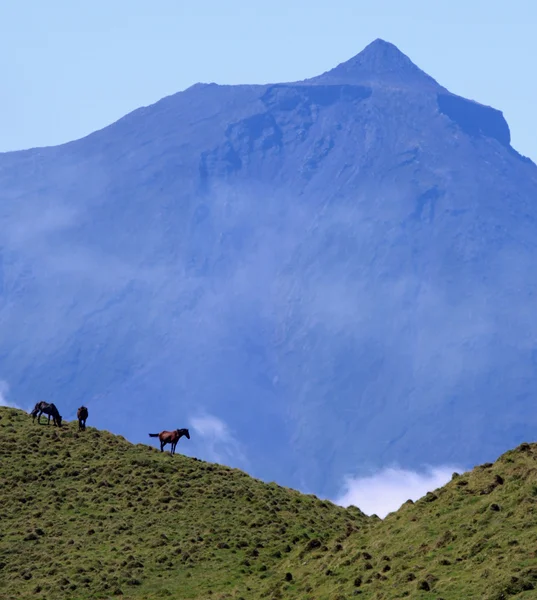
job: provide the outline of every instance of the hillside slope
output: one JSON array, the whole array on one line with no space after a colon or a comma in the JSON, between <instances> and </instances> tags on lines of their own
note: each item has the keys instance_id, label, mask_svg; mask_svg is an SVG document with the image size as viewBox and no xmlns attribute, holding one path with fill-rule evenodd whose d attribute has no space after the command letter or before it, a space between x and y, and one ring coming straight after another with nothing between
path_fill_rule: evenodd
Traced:
<instances>
[{"instance_id":1,"label":"hillside slope","mask_svg":"<svg viewBox=\"0 0 537 600\"><path fill-rule=\"evenodd\" d=\"M505 453L494 463L485 463L466 473L453 475L452 481L442 488L430 492L416 503L409 501L382 521L365 528L327 552L318 551L306 569L311 569L313 581L322 582L313 598L349 598L357 594L364 599L433 598L447 600L475 599L484 600L506 600L510 598L537 598L537 549L535 545L537 530L537 444L524 444Z\"/></svg>"},{"instance_id":2,"label":"hillside slope","mask_svg":"<svg viewBox=\"0 0 537 600\"><path fill-rule=\"evenodd\" d=\"M329 539L337 535L346 535L368 520L358 511L349 511L273 484L267 485L237 470L178 455L174 457L143 445L134 446L120 437L90 428L79 434L75 423L69 423L59 431L51 426L39 426L20 410L0 408L0 587L2 599L28 597L50 600L57 598L106 598L124 594L125 598L199 598L250 597L262 589L265 578L272 578L294 548L305 546L311 538ZM295 597L304 586L291 584Z\"/></svg>"},{"instance_id":3,"label":"hillside slope","mask_svg":"<svg viewBox=\"0 0 537 600\"><path fill-rule=\"evenodd\" d=\"M533 317L537 285L537 167L511 148L509 127L500 111L452 94L415 65L393 45L378 39L349 61L311 80L253 86L200 84L134 112L86 138L57 147L0 154L0 374L23 409L39 400L53 400L67 418L83 403L89 406L93 424L144 442L147 431L215 416L226 434L216 447L202 427L184 451L209 460L221 459L264 479L334 498L346 476L394 464L418 470L425 456L432 465L479 463L530 437L537 428L537 414L532 409L537 392L537 323Z\"/></svg>"},{"instance_id":4,"label":"hillside slope","mask_svg":"<svg viewBox=\"0 0 537 600\"><path fill-rule=\"evenodd\" d=\"M237 470L178 455L173 458L143 445L132 445L120 437L91 428L79 434L75 423L67 423L61 430L32 424L30 417L19 410L0 408L0 586L3 598L81 599L130 598L224 599L229 598L290 598L320 600L421 598L504 600L511 598L533 598L537 584L537 444L524 444L502 455L495 464L486 463L465 474L455 474L449 485L431 492L414 504L410 502L384 520L363 515L357 508L345 509L273 484L265 484Z\"/></svg>"}]
</instances>

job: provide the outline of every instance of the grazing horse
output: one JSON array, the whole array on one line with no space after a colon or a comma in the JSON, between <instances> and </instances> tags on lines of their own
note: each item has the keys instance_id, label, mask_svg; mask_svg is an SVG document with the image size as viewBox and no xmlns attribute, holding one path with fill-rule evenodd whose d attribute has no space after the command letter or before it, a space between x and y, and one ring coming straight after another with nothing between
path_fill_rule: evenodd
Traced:
<instances>
[{"instance_id":1,"label":"grazing horse","mask_svg":"<svg viewBox=\"0 0 537 600\"><path fill-rule=\"evenodd\" d=\"M163 431L159 433L149 434L150 437L158 437L160 441L160 446L161 452L163 452L164 446L171 443L171 448L170 453L171 455L175 454L175 449L178 442L181 437L186 436L188 440L190 437L189 430L185 428L172 431Z\"/></svg>"},{"instance_id":2,"label":"grazing horse","mask_svg":"<svg viewBox=\"0 0 537 600\"><path fill-rule=\"evenodd\" d=\"M83 406L80 406L77 411L77 415L79 426L79 431L84 431L86 428L86 418L87 420L89 414L88 411L87 407Z\"/></svg>"},{"instance_id":3,"label":"grazing horse","mask_svg":"<svg viewBox=\"0 0 537 600\"><path fill-rule=\"evenodd\" d=\"M50 417L52 416L54 425L60 427L62 423L62 417L59 413L58 408L52 403L48 403L43 401L37 403L31 413L33 422L36 416L38 417L38 423L40 423L40 418L42 414L48 415L48 424L50 424Z\"/></svg>"}]
</instances>

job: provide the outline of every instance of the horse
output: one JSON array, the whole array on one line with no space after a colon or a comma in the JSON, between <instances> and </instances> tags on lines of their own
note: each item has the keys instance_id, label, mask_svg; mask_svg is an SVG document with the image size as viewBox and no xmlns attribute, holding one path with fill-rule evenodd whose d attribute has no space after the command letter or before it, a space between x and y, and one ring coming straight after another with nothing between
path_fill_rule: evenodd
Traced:
<instances>
[{"instance_id":1,"label":"horse","mask_svg":"<svg viewBox=\"0 0 537 600\"><path fill-rule=\"evenodd\" d=\"M79 431L84 431L86 428L86 418L87 420L89 414L88 409L84 406L80 406L77 411L77 415L79 426Z\"/></svg>"},{"instance_id":2,"label":"horse","mask_svg":"<svg viewBox=\"0 0 537 600\"><path fill-rule=\"evenodd\" d=\"M52 403L48 403L43 401L37 403L31 413L32 421L35 421L35 417L38 416L38 423L40 423L40 418L42 414L48 415L48 426L50 423L50 417L52 416L54 425L60 427L62 423L62 417L59 413L58 408Z\"/></svg>"},{"instance_id":3,"label":"horse","mask_svg":"<svg viewBox=\"0 0 537 600\"><path fill-rule=\"evenodd\" d=\"M171 443L171 448L170 453L171 455L175 454L175 449L178 442L181 437L186 436L188 440L190 437L189 430L185 428L172 431L163 431L159 433L150 433L149 436L152 437L158 437L160 441L160 446L161 452L163 452L164 446Z\"/></svg>"}]
</instances>

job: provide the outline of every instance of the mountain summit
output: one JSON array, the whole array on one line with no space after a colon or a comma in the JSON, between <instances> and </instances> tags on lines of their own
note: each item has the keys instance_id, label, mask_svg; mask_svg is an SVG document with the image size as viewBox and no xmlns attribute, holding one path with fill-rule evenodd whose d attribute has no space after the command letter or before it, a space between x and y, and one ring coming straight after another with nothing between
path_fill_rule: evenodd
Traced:
<instances>
[{"instance_id":1,"label":"mountain summit","mask_svg":"<svg viewBox=\"0 0 537 600\"><path fill-rule=\"evenodd\" d=\"M331 70L321 75L308 80L310 83L317 82L325 84L350 83L367 83L373 85L392 85L415 86L439 90L443 89L434 79L421 70L404 54L394 45L381 39L377 39L372 42L362 51L354 57Z\"/></svg>"},{"instance_id":2,"label":"mountain summit","mask_svg":"<svg viewBox=\"0 0 537 600\"><path fill-rule=\"evenodd\" d=\"M258 86L198 85L129 114L103 130L63 146L0 154L0 377L9 387L9 398L24 408L40 400L53 400L67 420L82 403L90 409L90 423L145 442L147 432L189 426L192 435L186 453L248 469L254 476L333 497L349 475L359 476L391 464L414 469L427 465L472 465L534 436L537 420L533 405L537 392L537 324L533 318L537 281L537 167L511 148L509 128L500 111L454 95L437 84L392 45L378 39L352 60L310 81Z\"/></svg>"}]
</instances>

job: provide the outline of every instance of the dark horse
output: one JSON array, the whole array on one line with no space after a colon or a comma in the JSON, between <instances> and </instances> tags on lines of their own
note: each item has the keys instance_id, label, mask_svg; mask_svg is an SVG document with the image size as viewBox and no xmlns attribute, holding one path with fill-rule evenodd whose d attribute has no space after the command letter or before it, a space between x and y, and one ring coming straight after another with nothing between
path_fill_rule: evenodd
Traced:
<instances>
[{"instance_id":1,"label":"dark horse","mask_svg":"<svg viewBox=\"0 0 537 600\"><path fill-rule=\"evenodd\" d=\"M185 428L172 431L163 431L159 433L149 434L150 437L158 437L160 441L160 446L161 452L163 452L164 446L171 443L171 448L170 453L171 455L175 454L175 449L178 442L181 437L186 436L188 440L190 437L189 430Z\"/></svg>"},{"instance_id":2,"label":"dark horse","mask_svg":"<svg viewBox=\"0 0 537 600\"><path fill-rule=\"evenodd\" d=\"M48 403L43 401L37 403L31 413L33 422L36 416L38 417L38 423L40 423L40 418L42 414L48 415L48 424L50 424L50 417L52 416L54 425L60 427L62 423L62 417L56 407L53 403Z\"/></svg>"},{"instance_id":3,"label":"dark horse","mask_svg":"<svg viewBox=\"0 0 537 600\"><path fill-rule=\"evenodd\" d=\"M79 431L84 431L86 428L86 418L87 420L89 414L88 411L87 407L83 406L80 406L77 411L77 415L79 426Z\"/></svg>"}]
</instances>

